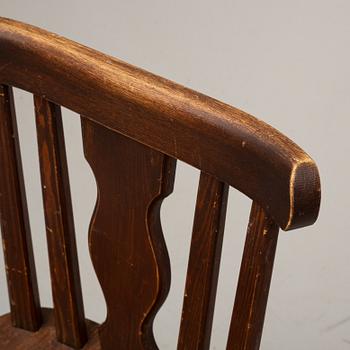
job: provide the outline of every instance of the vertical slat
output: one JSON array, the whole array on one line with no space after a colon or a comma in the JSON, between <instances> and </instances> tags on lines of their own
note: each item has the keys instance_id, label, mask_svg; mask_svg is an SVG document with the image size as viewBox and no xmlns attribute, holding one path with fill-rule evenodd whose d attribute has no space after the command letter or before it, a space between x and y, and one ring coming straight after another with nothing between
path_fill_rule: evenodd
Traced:
<instances>
[{"instance_id":1,"label":"vertical slat","mask_svg":"<svg viewBox=\"0 0 350 350\"><path fill-rule=\"evenodd\" d=\"M0 85L0 183L0 206L1 228L10 302L12 322L14 326L34 331L40 327L41 321L41 314L35 267L32 248L31 236L25 191L15 112L12 88L8 86Z\"/></svg>"},{"instance_id":2,"label":"vertical slat","mask_svg":"<svg viewBox=\"0 0 350 350\"><path fill-rule=\"evenodd\" d=\"M77 255L72 207L62 122L60 106L50 102L41 97L34 96L39 155L44 206L47 238L51 275L51 279L57 337L59 341L72 347L79 348L85 343L87 338Z\"/></svg>"},{"instance_id":3,"label":"vertical slat","mask_svg":"<svg viewBox=\"0 0 350 350\"><path fill-rule=\"evenodd\" d=\"M107 308L107 318L99 331L101 345L104 350L145 350L157 349L152 330L153 320L168 292L170 283L170 265L160 223L160 206L163 199L172 192L175 170L175 160L159 152L103 127L82 117L83 139L85 156L94 172L98 189L98 199L90 227L89 241L91 257L106 300Z\"/></svg>"},{"instance_id":4,"label":"vertical slat","mask_svg":"<svg viewBox=\"0 0 350 350\"><path fill-rule=\"evenodd\" d=\"M226 212L228 193L228 185L202 172L200 178L196 206L189 260L188 266L184 299L178 344L178 349L193 349L204 350L209 349L219 270Z\"/></svg>"},{"instance_id":5,"label":"vertical slat","mask_svg":"<svg viewBox=\"0 0 350 350\"><path fill-rule=\"evenodd\" d=\"M236 295L230 327L227 349L233 350L254 350L259 349L271 279L279 229L276 224L257 203L253 202L249 222Z\"/></svg>"}]
</instances>

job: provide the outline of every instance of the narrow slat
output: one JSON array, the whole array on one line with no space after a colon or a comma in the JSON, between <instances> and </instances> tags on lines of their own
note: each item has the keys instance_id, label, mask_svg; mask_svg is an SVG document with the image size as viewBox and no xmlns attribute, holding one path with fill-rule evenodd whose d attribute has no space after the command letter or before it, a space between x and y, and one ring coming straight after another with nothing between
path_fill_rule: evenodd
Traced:
<instances>
[{"instance_id":1,"label":"narrow slat","mask_svg":"<svg viewBox=\"0 0 350 350\"><path fill-rule=\"evenodd\" d=\"M68 173L63 130L61 112L59 106L41 97L34 96L40 165L47 237L51 274L52 291L54 305L57 339L61 342L75 348L81 347L87 340L85 321L77 255L72 207Z\"/></svg>"},{"instance_id":2,"label":"narrow slat","mask_svg":"<svg viewBox=\"0 0 350 350\"><path fill-rule=\"evenodd\" d=\"M273 267L275 253L277 242L279 228L276 224L257 203L253 202L249 222L236 295L230 327L227 349L233 350L244 350L259 349L263 326Z\"/></svg>"},{"instance_id":3,"label":"narrow slat","mask_svg":"<svg viewBox=\"0 0 350 350\"><path fill-rule=\"evenodd\" d=\"M21 160L12 87L0 85L0 216L2 236L10 302L12 322L14 326L34 331L40 327L41 321L41 313L35 267L32 248L31 236Z\"/></svg>"},{"instance_id":4,"label":"narrow slat","mask_svg":"<svg viewBox=\"0 0 350 350\"><path fill-rule=\"evenodd\" d=\"M183 349L204 350L209 349L212 324L219 271L228 194L228 185L219 181L213 177L202 172L200 177L190 252L182 314L178 344L178 350Z\"/></svg>"}]
</instances>

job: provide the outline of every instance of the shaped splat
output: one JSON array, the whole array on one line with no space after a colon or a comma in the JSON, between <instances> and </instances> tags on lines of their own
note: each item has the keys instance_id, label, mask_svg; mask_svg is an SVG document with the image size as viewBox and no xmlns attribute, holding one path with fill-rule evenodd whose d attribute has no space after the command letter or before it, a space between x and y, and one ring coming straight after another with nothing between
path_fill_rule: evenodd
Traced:
<instances>
[{"instance_id":1,"label":"shaped splat","mask_svg":"<svg viewBox=\"0 0 350 350\"><path fill-rule=\"evenodd\" d=\"M89 239L91 257L106 300L107 308L107 319L100 329L100 338L103 349L157 349L152 330L152 325L155 314L165 299L170 286L170 264L160 225L160 206L163 198L172 192L175 170L175 160L159 152L103 127L82 117L83 140L85 156L95 174L98 190L98 199L90 226Z\"/></svg>"}]
</instances>

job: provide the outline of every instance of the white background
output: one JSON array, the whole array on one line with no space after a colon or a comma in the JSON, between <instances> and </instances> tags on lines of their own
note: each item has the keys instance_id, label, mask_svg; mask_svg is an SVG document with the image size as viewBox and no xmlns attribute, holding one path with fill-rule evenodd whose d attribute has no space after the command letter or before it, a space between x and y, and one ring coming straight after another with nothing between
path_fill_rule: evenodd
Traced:
<instances>
[{"instance_id":1,"label":"white background","mask_svg":"<svg viewBox=\"0 0 350 350\"><path fill-rule=\"evenodd\" d=\"M96 1L0 0L0 16L12 17L47 29L151 71L240 108L271 124L294 140L314 158L320 169L322 184L322 204L319 221L314 226L280 234L261 350L350 349L350 233L348 228L350 159L349 121L350 101L350 2L346 0L326 0L204 1L185 0L169 1ZM172 287L168 298L155 320L155 333L160 349L175 349L177 336L198 177L198 171L179 162L174 193L164 203L162 210L163 228L172 263ZM102 323L106 313L104 301L88 255L87 244L87 230L96 196L96 187L91 171L83 158L79 118L64 109L64 120L86 316ZM42 305L51 305L50 287L34 125L32 99L29 94L16 92L18 118L39 285ZM250 203L248 199L232 189L230 196L220 279L211 348L224 350ZM0 313L9 312L3 261L0 256Z\"/></svg>"}]
</instances>

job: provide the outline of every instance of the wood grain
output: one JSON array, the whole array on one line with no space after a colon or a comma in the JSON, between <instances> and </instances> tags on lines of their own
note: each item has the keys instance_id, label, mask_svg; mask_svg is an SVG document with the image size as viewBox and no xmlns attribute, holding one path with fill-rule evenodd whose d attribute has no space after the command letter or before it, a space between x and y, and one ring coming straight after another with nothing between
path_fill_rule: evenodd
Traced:
<instances>
[{"instance_id":1,"label":"wood grain","mask_svg":"<svg viewBox=\"0 0 350 350\"><path fill-rule=\"evenodd\" d=\"M41 97L35 96L34 101L35 107L41 177L49 257L57 339L61 342L75 348L81 348L86 341L86 329L78 262L75 235L69 180L65 147L62 119L60 107Z\"/></svg>"},{"instance_id":2,"label":"wood grain","mask_svg":"<svg viewBox=\"0 0 350 350\"><path fill-rule=\"evenodd\" d=\"M31 236L25 190L15 111L12 88L0 84L0 165L1 169L0 184L0 219L9 295L12 321L14 326L34 331L40 327L41 321L40 305L32 246Z\"/></svg>"},{"instance_id":3,"label":"wood grain","mask_svg":"<svg viewBox=\"0 0 350 350\"><path fill-rule=\"evenodd\" d=\"M271 215L281 228L286 230L311 224L316 220L319 211L320 187L318 171L312 159L289 139L270 126L246 113L235 108L118 60L48 32L20 22L2 18L0 22L0 82L22 88L68 108L108 128L120 133L161 152L192 165L234 187L259 203Z\"/></svg>"},{"instance_id":4,"label":"wood grain","mask_svg":"<svg viewBox=\"0 0 350 350\"><path fill-rule=\"evenodd\" d=\"M218 279L227 203L228 193L228 185L219 181L208 174L201 173L198 190L189 261L188 266L180 330L177 350L184 350L188 349L199 350L205 350L209 349L211 332L214 310L217 285Z\"/></svg>"},{"instance_id":5,"label":"wood grain","mask_svg":"<svg viewBox=\"0 0 350 350\"><path fill-rule=\"evenodd\" d=\"M177 158L201 170L178 348L204 350L209 348L229 184L250 197L253 201L227 345L227 349L254 350L259 348L272 272L279 227L286 230L312 224L317 218L320 201L320 184L318 170L313 160L294 143L275 129L245 112L118 60L41 29L9 19L0 18L0 167L0 212L13 325L36 331L42 322L38 296L12 91L10 85L34 93L44 203L55 311L55 320L58 339L72 346L64 345L54 339L54 329L51 311L44 311L44 326L34 333L10 327L9 315L0 318L0 349L67 349L72 347L88 349L153 350L157 348L152 329L154 317L167 296L170 284L170 265L160 223L160 207L163 199L172 192ZM106 300L108 317L101 327L89 324L86 332L82 300L60 106L64 106L82 115L84 154L94 173L98 190L98 198L89 231L90 254Z\"/></svg>"},{"instance_id":6,"label":"wood grain","mask_svg":"<svg viewBox=\"0 0 350 350\"><path fill-rule=\"evenodd\" d=\"M230 350L255 350L259 349L271 279L279 229L277 225L255 201L252 206L242 261L235 301L232 316L227 347Z\"/></svg>"},{"instance_id":7,"label":"wood grain","mask_svg":"<svg viewBox=\"0 0 350 350\"><path fill-rule=\"evenodd\" d=\"M152 330L154 316L167 295L170 282L170 271L169 260L162 233L159 216L162 199L172 192L175 167L175 160L86 119L82 117L84 153L95 175L98 191L98 199L90 228L89 241L91 257L107 303L107 318L99 331L101 344L104 350L125 349L157 349Z\"/></svg>"}]
</instances>

